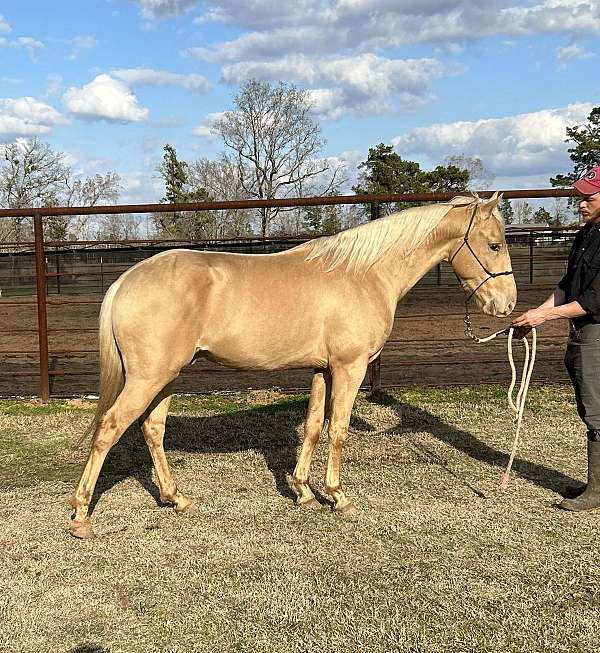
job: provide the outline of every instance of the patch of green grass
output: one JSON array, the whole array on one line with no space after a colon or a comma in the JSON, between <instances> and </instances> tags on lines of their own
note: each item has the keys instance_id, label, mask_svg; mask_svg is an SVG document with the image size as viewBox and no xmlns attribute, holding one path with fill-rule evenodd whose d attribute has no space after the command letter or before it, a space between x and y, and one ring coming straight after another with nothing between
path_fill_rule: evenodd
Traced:
<instances>
[{"instance_id":1,"label":"patch of green grass","mask_svg":"<svg viewBox=\"0 0 600 653\"><path fill-rule=\"evenodd\" d=\"M0 415L6 415L10 416L19 415L49 415L72 412L83 413L92 413L95 409L95 403L83 400L60 400L56 399L45 402L37 399L20 400L16 399L0 399Z\"/></svg>"},{"instance_id":2,"label":"patch of green grass","mask_svg":"<svg viewBox=\"0 0 600 653\"><path fill-rule=\"evenodd\" d=\"M72 452L72 442L66 438L62 438L50 440L27 437L15 429L0 429L0 487L24 487L40 481L63 481L76 479L81 467L80 457Z\"/></svg>"},{"instance_id":3,"label":"patch of green grass","mask_svg":"<svg viewBox=\"0 0 600 653\"><path fill-rule=\"evenodd\" d=\"M504 406L507 402L508 386L484 385L486 386L470 386L446 388L425 388L397 389L385 390L366 395L366 401L385 406L391 406L399 404L452 404L493 405ZM527 408L535 410L537 406L542 410L553 404L576 403L570 386L554 384L529 387ZM512 395L515 400L518 389L518 385Z\"/></svg>"},{"instance_id":4,"label":"patch of green grass","mask_svg":"<svg viewBox=\"0 0 600 653\"><path fill-rule=\"evenodd\" d=\"M243 393L237 394L216 394L189 396L175 396L172 401L170 408L171 412L213 412L220 414L234 413L244 408L248 404Z\"/></svg>"},{"instance_id":5,"label":"patch of green grass","mask_svg":"<svg viewBox=\"0 0 600 653\"><path fill-rule=\"evenodd\" d=\"M302 411L306 410L308 403L308 395L292 395L290 396L286 396L273 404L261 405L255 406L252 410L258 413L275 414L275 413L300 410Z\"/></svg>"}]
</instances>

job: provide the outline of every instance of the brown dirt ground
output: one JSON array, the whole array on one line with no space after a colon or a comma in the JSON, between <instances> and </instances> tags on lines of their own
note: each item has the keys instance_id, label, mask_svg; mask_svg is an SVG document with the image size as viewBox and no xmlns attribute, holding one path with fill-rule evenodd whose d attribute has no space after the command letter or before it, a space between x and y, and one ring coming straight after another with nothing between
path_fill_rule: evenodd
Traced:
<instances>
[{"instance_id":1,"label":"brown dirt ground","mask_svg":"<svg viewBox=\"0 0 600 653\"><path fill-rule=\"evenodd\" d=\"M502 337L488 344L476 345L464 336L462 291L457 288L415 288L398 306L395 328L382 355L382 383L384 387L420 385L453 385L509 382L510 374L506 351L506 338ZM97 392L97 373L98 365L96 332L99 304L85 304L73 305L48 304L50 367L56 374L51 377L51 393L56 396L71 396ZM25 349L37 350L36 305L9 305L9 300L0 302L0 327L2 334L0 349L0 396L38 395L38 358L36 352L28 355L1 352ZM255 373L229 369L206 361L200 361L193 366L184 369L176 386L176 392L202 392L266 388L305 389L310 386L311 370L289 370ZM537 363L533 381L564 382L568 380L562 364L562 358L566 333L566 323L559 321L544 326L539 333ZM533 287L520 290L517 312L537 304L549 294L550 288ZM486 335L505 326L506 322L474 313L472 320L478 334ZM6 332L14 329L31 329L29 333L11 334ZM59 353L65 350L93 350L93 353ZM516 344L516 360L521 361L523 348ZM76 301L100 299L98 295L78 297ZM60 331L63 329L89 329L83 332Z\"/></svg>"}]
</instances>

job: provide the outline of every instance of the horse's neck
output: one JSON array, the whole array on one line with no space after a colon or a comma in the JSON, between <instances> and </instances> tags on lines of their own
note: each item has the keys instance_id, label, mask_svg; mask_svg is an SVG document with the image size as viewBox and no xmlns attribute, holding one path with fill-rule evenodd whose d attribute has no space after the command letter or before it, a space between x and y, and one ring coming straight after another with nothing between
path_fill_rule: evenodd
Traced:
<instances>
[{"instance_id":1,"label":"horse's neck","mask_svg":"<svg viewBox=\"0 0 600 653\"><path fill-rule=\"evenodd\" d=\"M439 237L430 239L426 243L419 246L405 258L400 260L391 252L380 260L377 266L377 274L386 280L396 301L401 299L428 271L443 260L447 259L450 246L450 238ZM440 229L444 233L446 230Z\"/></svg>"}]
</instances>

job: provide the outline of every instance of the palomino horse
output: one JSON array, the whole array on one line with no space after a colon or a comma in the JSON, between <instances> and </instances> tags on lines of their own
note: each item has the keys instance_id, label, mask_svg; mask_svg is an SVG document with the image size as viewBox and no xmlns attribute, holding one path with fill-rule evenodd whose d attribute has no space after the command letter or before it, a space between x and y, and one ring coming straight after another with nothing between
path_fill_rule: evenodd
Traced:
<instances>
[{"instance_id":1,"label":"palomino horse","mask_svg":"<svg viewBox=\"0 0 600 653\"><path fill-rule=\"evenodd\" d=\"M465 288L474 294L484 313L504 317L511 313L516 303L516 288L495 196L487 202L471 197L456 197L449 203L412 208L340 233L307 242L282 253L253 255L182 250L163 252L131 267L110 287L103 302L100 317L100 393L89 457L71 501L74 512L70 530L75 537L92 536L88 510L99 472L109 450L132 422L138 418L154 464L162 501L173 504L178 513L190 512L196 506L179 490L173 478L162 446L172 383L183 368L199 356L239 369L266 370L307 367L315 369L304 430L304 441L292 480L299 507L319 506L308 484L312 453L323 428L325 417L329 417L329 451L325 485L337 512L349 512L353 508L340 483L341 451L347 436L351 409L369 362L378 356L391 332L397 303L432 266L449 260Z\"/></svg>"}]
</instances>

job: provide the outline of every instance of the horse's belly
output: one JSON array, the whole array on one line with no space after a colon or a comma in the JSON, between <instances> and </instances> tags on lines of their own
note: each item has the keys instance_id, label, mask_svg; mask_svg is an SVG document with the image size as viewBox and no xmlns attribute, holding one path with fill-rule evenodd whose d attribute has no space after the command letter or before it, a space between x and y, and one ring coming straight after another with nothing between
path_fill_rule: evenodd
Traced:
<instances>
[{"instance_id":1,"label":"horse's belly","mask_svg":"<svg viewBox=\"0 0 600 653\"><path fill-rule=\"evenodd\" d=\"M209 360L232 368L252 370L269 370L299 368L325 368L327 364L327 359L325 355L309 348L300 350L296 347L291 346L287 348L280 349L276 347L263 347L259 349L246 349L233 346L223 347L200 348L196 354Z\"/></svg>"}]
</instances>

